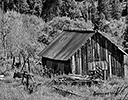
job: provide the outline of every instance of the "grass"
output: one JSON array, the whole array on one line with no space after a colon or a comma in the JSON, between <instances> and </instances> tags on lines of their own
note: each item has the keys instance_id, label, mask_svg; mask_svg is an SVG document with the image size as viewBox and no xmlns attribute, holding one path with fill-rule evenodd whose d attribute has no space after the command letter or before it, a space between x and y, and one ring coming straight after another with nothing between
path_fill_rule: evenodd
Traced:
<instances>
[{"instance_id":1,"label":"grass","mask_svg":"<svg viewBox=\"0 0 128 100\"><path fill-rule=\"evenodd\" d=\"M48 82L52 80L50 79L37 76L35 76L35 79L37 83L39 83L43 84L38 86L36 91L35 91L31 94L28 93L28 92L22 84L20 84L20 80L14 80L10 74L4 81L0 81L0 100L128 100L128 87L125 87L128 85L128 81L124 79L114 78L107 81L106 82L99 86L94 85L90 87L86 86L87 85L82 86L78 86L76 85L72 86L68 85L64 85L62 84L57 87L59 87L69 91L71 91L76 94L80 95L81 97L76 96L72 95L69 95L65 96L65 97L58 92L56 91L54 91L54 89L45 85ZM97 92L101 93L106 92L112 92L117 91L118 88L120 90L118 94L116 96L114 95L108 94L110 95L99 95L95 96L93 95L94 91Z\"/></svg>"}]
</instances>

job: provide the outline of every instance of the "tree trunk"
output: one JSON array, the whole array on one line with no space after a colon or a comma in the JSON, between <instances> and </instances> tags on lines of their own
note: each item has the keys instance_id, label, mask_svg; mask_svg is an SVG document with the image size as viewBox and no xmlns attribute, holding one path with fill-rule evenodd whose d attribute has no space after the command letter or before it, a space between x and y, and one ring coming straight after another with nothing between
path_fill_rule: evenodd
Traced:
<instances>
[{"instance_id":1,"label":"tree trunk","mask_svg":"<svg viewBox=\"0 0 128 100\"><path fill-rule=\"evenodd\" d=\"M13 57L12 67L10 68L14 69L15 59L15 57Z\"/></svg>"},{"instance_id":2,"label":"tree trunk","mask_svg":"<svg viewBox=\"0 0 128 100\"><path fill-rule=\"evenodd\" d=\"M24 56L23 58L23 65L20 71L21 72L22 72L25 66L26 60Z\"/></svg>"},{"instance_id":3,"label":"tree trunk","mask_svg":"<svg viewBox=\"0 0 128 100\"><path fill-rule=\"evenodd\" d=\"M19 69L21 66L21 55L19 53Z\"/></svg>"},{"instance_id":4,"label":"tree trunk","mask_svg":"<svg viewBox=\"0 0 128 100\"><path fill-rule=\"evenodd\" d=\"M30 65L29 56L27 59L28 66L28 70L30 73Z\"/></svg>"}]
</instances>

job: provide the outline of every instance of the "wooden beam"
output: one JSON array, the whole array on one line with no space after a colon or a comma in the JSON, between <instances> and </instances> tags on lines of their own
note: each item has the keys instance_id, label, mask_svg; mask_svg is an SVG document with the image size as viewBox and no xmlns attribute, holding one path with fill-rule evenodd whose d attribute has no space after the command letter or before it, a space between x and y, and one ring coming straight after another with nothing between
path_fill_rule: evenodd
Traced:
<instances>
[{"instance_id":1,"label":"wooden beam","mask_svg":"<svg viewBox=\"0 0 128 100\"><path fill-rule=\"evenodd\" d=\"M104 61L104 80L107 80L107 63L108 62Z\"/></svg>"},{"instance_id":2,"label":"wooden beam","mask_svg":"<svg viewBox=\"0 0 128 100\"><path fill-rule=\"evenodd\" d=\"M88 74L88 57L87 48L87 44L85 44L85 54L86 58L85 56L86 60L86 74Z\"/></svg>"},{"instance_id":3,"label":"wooden beam","mask_svg":"<svg viewBox=\"0 0 128 100\"><path fill-rule=\"evenodd\" d=\"M64 96L71 95L75 95L75 96L84 98L84 97L71 91L61 88L54 86L51 87L54 88L57 92L58 90L58 93L62 94Z\"/></svg>"},{"instance_id":4,"label":"wooden beam","mask_svg":"<svg viewBox=\"0 0 128 100\"><path fill-rule=\"evenodd\" d=\"M75 74L75 68L76 70L75 61L75 56L73 54L72 59L72 73Z\"/></svg>"},{"instance_id":5,"label":"wooden beam","mask_svg":"<svg viewBox=\"0 0 128 100\"><path fill-rule=\"evenodd\" d=\"M93 63L92 64L92 68L95 69L95 64L96 66L95 61L95 42L92 38L92 57Z\"/></svg>"},{"instance_id":6,"label":"wooden beam","mask_svg":"<svg viewBox=\"0 0 128 100\"><path fill-rule=\"evenodd\" d=\"M81 52L81 48L79 51L79 65L80 71L80 75L82 75L82 63Z\"/></svg>"},{"instance_id":7,"label":"wooden beam","mask_svg":"<svg viewBox=\"0 0 128 100\"><path fill-rule=\"evenodd\" d=\"M112 71L111 60L111 54L109 54L109 67L110 73L110 77L112 77Z\"/></svg>"},{"instance_id":8,"label":"wooden beam","mask_svg":"<svg viewBox=\"0 0 128 100\"><path fill-rule=\"evenodd\" d=\"M78 66L77 71L78 73L76 74L80 74L80 66L79 53L79 49L77 52L77 61L78 63L77 68Z\"/></svg>"}]
</instances>

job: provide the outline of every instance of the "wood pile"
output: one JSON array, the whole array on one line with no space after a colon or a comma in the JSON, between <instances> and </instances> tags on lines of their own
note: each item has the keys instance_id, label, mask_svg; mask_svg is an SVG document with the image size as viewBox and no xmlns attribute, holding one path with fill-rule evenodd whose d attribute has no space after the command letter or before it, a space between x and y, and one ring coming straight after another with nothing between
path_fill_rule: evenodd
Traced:
<instances>
[{"instance_id":1,"label":"wood pile","mask_svg":"<svg viewBox=\"0 0 128 100\"><path fill-rule=\"evenodd\" d=\"M55 89L53 90L60 94L64 96L73 95L78 97L82 97L83 98L82 96L78 94L68 90L61 88L60 88L56 86L53 86L51 87Z\"/></svg>"},{"instance_id":2,"label":"wood pile","mask_svg":"<svg viewBox=\"0 0 128 100\"><path fill-rule=\"evenodd\" d=\"M48 81L46 85L48 86L57 85L62 85L60 84L67 85L80 85L78 86L86 85L90 87L92 85L98 85L102 83L103 83L103 81L98 79L91 79L87 76L83 77L84 76L74 75L62 75L64 76L60 76L56 77L49 82Z\"/></svg>"},{"instance_id":3,"label":"wood pile","mask_svg":"<svg viewBox=\"0 0 128 100\"><path fill-rule=\"evenodd\" d=\"M101 83L103 81L99 80L93 80L91 79L87 76L73 75L64 75L62 76L58 76L53 79L49 82L46 82L48 83L44 85L48 85L46 86L51 87L54 91L55 92L60 94L65 97L66 96L70 96L71 95L76 96L81 98L85 98L86 97L82 96L82 94L77 93L74 91L72 91L68 89L61 87L61 83L63 85L70 85L68 86L77 85L79 86L86 85L90 87L92 85L96 85Z\"/></svg>"}]
</instances>

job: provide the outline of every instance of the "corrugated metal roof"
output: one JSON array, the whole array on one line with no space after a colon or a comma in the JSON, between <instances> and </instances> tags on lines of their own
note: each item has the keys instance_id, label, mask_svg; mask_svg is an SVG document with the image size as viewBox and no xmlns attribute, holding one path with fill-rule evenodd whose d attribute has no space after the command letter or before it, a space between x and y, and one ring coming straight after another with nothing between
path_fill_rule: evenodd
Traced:
<instances>
[{"instance_id":1,"label":"corrugated metal roof","mask_svg":"<svg viewBox=\"0 0 128 100\"><path fill-rule=\"evenodd\" d=\"M95 34L94 31L78 31L80 30L76 31L77 30L73 31L71 30L69 31L64 31L49 45L42 51L39 53L39 57L40 56L52 59L59 60L68 60L84 43L85 44L89 37L93 36Z\"/></svg>"}]
</instances>

